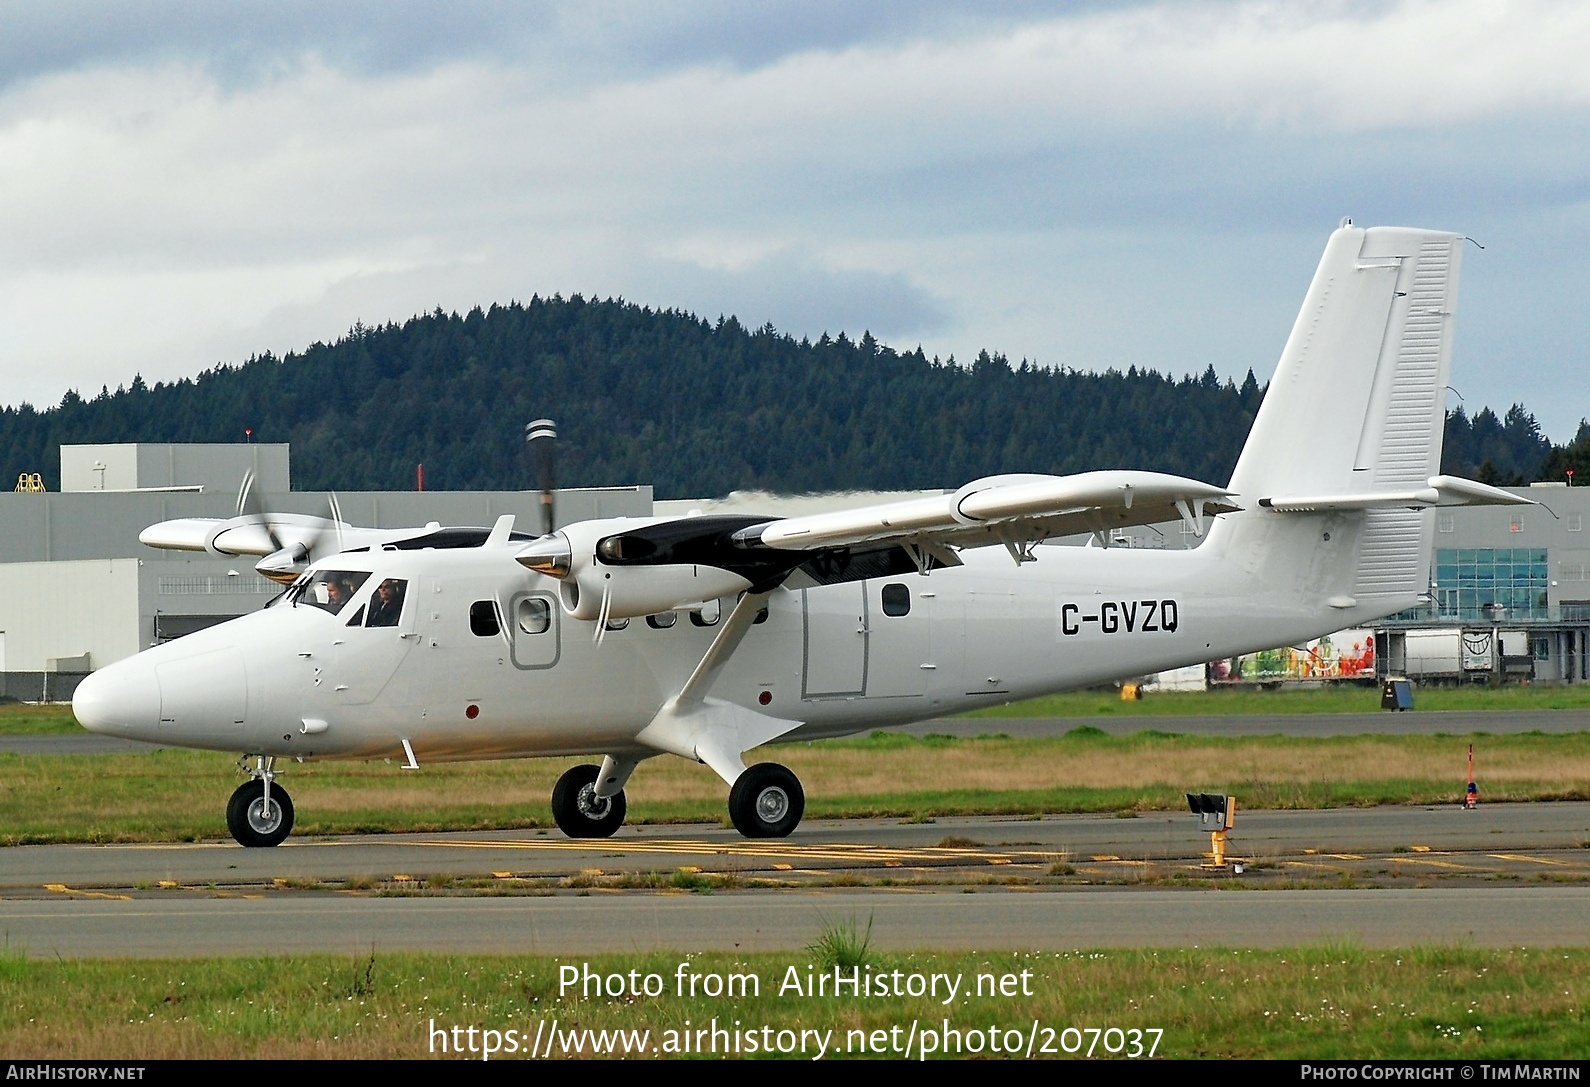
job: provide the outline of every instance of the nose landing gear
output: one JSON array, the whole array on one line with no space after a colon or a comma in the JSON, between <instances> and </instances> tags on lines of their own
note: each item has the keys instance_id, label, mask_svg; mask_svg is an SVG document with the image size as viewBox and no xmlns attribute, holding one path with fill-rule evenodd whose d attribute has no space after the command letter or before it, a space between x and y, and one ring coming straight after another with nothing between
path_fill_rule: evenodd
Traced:
<instances>
[{"instance_id":1,"label":"nose landing gear","mask_svg":"<svg viewBox=\"0 0 1590 1087\"><path fill-rule=\"evenodd\" d=\"M251 772L256 775L236 789L228 802L226 815L228 828L235 840L245 847L274 847L289 835L294 821L294 808L290 797L285 789L274 783L274 760L262 757Z\"/></svg>"},{"instance_id":2,"label":"nose landing gear","mask_svg":"<svg viewBox=\"0 0 1590 1087\"><path fill-rule=\"evenodd\" d=\"M597 794L597 786L601 771L596 765L585 764L574 767L564 773L554 787L551 802L554 819L561 830L571 838L604 838L612 836L623 824L627 810L625 795L622 789L605 798Z\"/></svg>"}]
</instances>

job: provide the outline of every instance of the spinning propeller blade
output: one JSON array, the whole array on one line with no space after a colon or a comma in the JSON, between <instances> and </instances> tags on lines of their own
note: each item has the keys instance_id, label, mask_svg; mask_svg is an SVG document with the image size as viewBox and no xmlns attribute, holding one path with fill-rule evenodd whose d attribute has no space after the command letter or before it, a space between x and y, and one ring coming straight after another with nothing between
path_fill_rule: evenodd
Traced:
<instances>
[{"instance_id":1,"label":"spinning propeller blade","mask_svg":"<svg viewBox=\"0 0 1590 1087\"><path fill-rule=\"evenodd\" d=\"M554 503L555 475L554 471L556 428L552 420L543 418L532 421L525 426L526 440L536 464L537 486L540 497L542 535L549 535L555 530Z\"/></svg>"},{"instance_id":2,"label":"spinning propeller blade","mask_svg":"<svg viewBox=\"0 0 1590 1087\"><path fill-rule=\"evenodd\" d=\"M256 563L256 571L267 578L285 584L295 582L308 564L325 555L338 553L344 549L343 523L339 500L334 492L327 494L328 516L314 518L311 526L292 542L284 541L278 530L278 522L255 487L255 474L250 470L244 476L238 497L237 514L244 522L258 527L268 538L273 550Z\"/></svg>"}]
</instances>

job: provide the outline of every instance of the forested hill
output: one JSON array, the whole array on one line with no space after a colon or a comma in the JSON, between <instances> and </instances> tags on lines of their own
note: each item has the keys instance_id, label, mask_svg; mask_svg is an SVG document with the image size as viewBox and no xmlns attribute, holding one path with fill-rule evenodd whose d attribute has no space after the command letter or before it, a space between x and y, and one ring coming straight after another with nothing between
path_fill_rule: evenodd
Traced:
<instances>
[{"instance_id":1,"label":"forested hill","mask_svg":"<svg viewBox=\"0 0 1590 1087\"><path fill-rule=\"evenodd\" d=\"M954 486L984 474L1018 471L1065 473L1108 467L1160 470L1221 483L1227 478L1263 394L1250 376L1240 389L1213 374L1178 379L1148 371L1094 373L1049 370L983 353L968 367L882 347L871 336L797 341L768 328L750 332L731 317L712 324L688 314L575 297L416 317L403 324L356 329L339 341L280 358L268 355L170 384L133 384L86 400L70 392L55 409L0 409L0 480L37 470L55 490L61 443L151 441L240 442L250 427L256 441L291 442L295 485L303 489L409 489L422 461L428 488L513 489L528 486L522 424L545 415L559 424L559 483L570 486L651 483L658 498L720 495L740 487L790 492ZM1553 450L1537 443L1502 467L1491 453L1493 472L1537 471ZM1483 417L1462 418L1465 436ZM1504 425L1496 449L1511 449Z\"/></svg>"}]
</instances>

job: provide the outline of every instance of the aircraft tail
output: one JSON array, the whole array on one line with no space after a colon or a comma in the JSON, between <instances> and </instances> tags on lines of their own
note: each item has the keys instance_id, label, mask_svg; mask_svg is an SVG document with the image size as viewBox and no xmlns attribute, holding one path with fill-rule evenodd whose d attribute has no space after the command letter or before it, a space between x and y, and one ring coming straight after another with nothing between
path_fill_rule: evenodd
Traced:
<instances>
[{"instance_id":1,"label":"aircraft tail","mask_svg":"<svg viewBox=\"0 0 1590 1087\"><path fill-rule=\"evenodd\" d=\"M1337 607L1381 614L1407 607L1425 590L1435 513L1386 501L1385 496L1431 492L1439 473L1462 235L1404 228L1359 228L1346 223L1331 236L1229 484L1244 512L1223 517L1209 542L1246 563L1270 582Z\"/></svg>"}]
</instances>

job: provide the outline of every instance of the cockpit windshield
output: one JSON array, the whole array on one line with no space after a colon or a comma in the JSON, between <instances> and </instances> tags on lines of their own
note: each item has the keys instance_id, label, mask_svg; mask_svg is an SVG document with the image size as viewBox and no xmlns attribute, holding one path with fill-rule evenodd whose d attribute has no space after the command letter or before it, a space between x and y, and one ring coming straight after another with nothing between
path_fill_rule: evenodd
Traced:
<instances>
[{"instance_id":1,"label":"cockpit windshield","mask_svg":"<svg viewBox=\"0 0 1590 1087\"><path fill-rule=\"evenodd\" d=\"M294 589L293 604L310 606L335 614L343 609L371 575L364 571L350 571L320 570L299 583Z\"/></svg>"}]
</instances>

